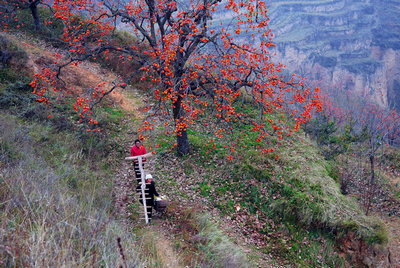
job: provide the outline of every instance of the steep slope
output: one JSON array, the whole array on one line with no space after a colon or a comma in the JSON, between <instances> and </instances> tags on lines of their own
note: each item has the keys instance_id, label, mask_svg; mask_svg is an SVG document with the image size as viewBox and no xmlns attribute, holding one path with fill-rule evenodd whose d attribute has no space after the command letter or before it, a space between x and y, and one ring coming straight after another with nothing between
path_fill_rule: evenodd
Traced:
<instances>
[{"instance_id":1,"label":"steep slope","mask_svg":"<svg viewBox=\"0 0 400 268\"><path fill-rule=\"evenodd\" d=\"M216 214L224 215L224 223L229 226L228 235L243 237L246 244L252 245L281 265L292 265L296 267L343 267L352 262L364 265L369 263L376 267L388 267L399 261L393 246L389 252L385 246L381 248L372 246L376 244L385 244L387 236L383 222L375 217L367 217L358 205L355 197L342 195L337 184L328 174L329 165L318 152L315 144L300 133L284 140L279 140L272 137L268 140L276 147L275 153L279 155L278 161L274 155L261 156L257 151L257 147L250 139L246 139L246 149L236 149L235 160L231 162L226 159L224 145L217 146L215 151L209 151L205 137L201 137L194 131L190 133L193 150L189 156L179 160L173 154L171 147L174 141L167 138L160 146L159 154L162 161L158 161L155 173L161 187L171 199L183 206L190 206L194 203L201 203L203 207ZM188 244L196 242L188 240Z\"/></svg>"}]
</instances>

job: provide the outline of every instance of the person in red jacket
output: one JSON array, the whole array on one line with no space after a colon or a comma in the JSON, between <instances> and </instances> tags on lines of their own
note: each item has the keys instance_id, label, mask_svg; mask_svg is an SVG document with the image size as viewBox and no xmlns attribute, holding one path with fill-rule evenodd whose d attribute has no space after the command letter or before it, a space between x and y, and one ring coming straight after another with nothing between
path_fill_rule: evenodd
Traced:
<instances>
[{"instance_id":1,"label":"person in red jacket","mask_svg":"<svg viewBox=\"0 0 400 268\"><path fill-rule=\"evenodd\" d=\"M131 156L134 156L143 155L147 153L144 144L143 146L138 138L136 141L135 139L135 144L131 149ZM138 160L134 160L134 166L136 178L138 183L141 181L141 173L139 167ZM144 169L144 162L146 162L146 158L143 158L142 161L142 166Z\"/></svg>"}]
</instances>

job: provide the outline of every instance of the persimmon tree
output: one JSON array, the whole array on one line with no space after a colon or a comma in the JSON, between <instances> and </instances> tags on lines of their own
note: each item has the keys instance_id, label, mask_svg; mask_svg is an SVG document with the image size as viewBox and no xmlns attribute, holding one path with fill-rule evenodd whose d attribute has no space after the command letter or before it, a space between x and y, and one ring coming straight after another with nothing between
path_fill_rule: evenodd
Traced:
<instances>
[{"instance_id":1,"label":"persimmon tree","mask_svg":"<svg viewBox=\"0 0 400 268\"><path fill-rule=\"evenodd\" d=\"M375 184L375 169L377 156L377 152L380 148L398 143L400 140L400 117L396 111L392 111L386 110L376 105L367 103L362 109L361 113L359 116L359 123L363 132L365 133L368 149L365 153L369 159L370 165L371 178L370 180L371 184Z\"/></svg>"},{"instance_id":2,"label":"persimmon tree","mask_svg":"<svg viewBox=\"0 0 400 268\"><path fill-rule=\"evenodd\" d=\"M269 152L274 149L262 145L268 135L275 135L281 138L298 130L300 125L310 119L310 112L321 107L318 90L307 87L302 79L295 76L283 77L280 74L284 64L271 62L269 51L272 34L268 28L268 21L266 5L263 1L240 1L202 0L198 1L150 0L125 1L55 0L51 7L55 17L63 22L64 30L62 40L68 47L68 52L64 54L60 53L56 55L58 59L54 64L43 69L32 83L35 94L39 95L38 100L48 103L48 90L54 91L62 97L67 90L58 80L64 68L68 65L79 65L82 61L113 53L119 53L124 65L134 63L138 66L128 77L119 77L118 81L101 81L98 86L90 89L85 96L78 97L75 106L81 117L89 117L90 123L96 124L90 113L93 107L107 95L120 88L124 88L138 75L152 82L155 104L148 110L149 114L142 127L142 138L146 138L145 132L155 129L155 118L166 118L164 132L176 135L176 145L178 154L183 155L189 153L188 129L194 125L206 128L215 135L215 140L228 137L234 140L231 150L240 144L240 136L235 136L236 131L255 132L260 145L260 151ZM112 36L120 25L126 26L136 38L136 44L118 45L112 42ZM227 23L219 23L219 16L230 21ZM143 43L149 49L145 51L139 50ZM244 131L240 124L244 124L248 127ZM171 131L166 129L172 127Z\"/></svg>"}]
</instances>

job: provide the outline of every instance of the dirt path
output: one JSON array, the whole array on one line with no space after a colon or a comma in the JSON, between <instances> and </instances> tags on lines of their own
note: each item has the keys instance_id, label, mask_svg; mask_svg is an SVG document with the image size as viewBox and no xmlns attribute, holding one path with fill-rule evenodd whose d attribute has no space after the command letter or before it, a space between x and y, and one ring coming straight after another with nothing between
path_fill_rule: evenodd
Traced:
<instances>
[{"instance_id":1,"label":"dirt path","mask_svg":"<svg viewBox=\"0 0 400 268\"><path fill-rule=\"evenodd\" d=\"M154 225L151 226L151 229L155 235L156 241L157 241L156 245L157 251L161 260L162 260L165 267L178 268L184 267L181 263L180 259L174 251L171 245L170 240L167 240L167 238L164 234L164 232L160 232L160 227L161 229L160 223L156 221Z\"/></svg>"},{"instance_id":2,"label":"dirt path","mask_svg":"<svg viewBox=\"0 0 400 268\"><path fill-rule=\"evenodd\" d=\"M389 235L389 240L388 247L389 247L391 263L393 263L395 266L392 267L400 267L400 218L399 216L396 216L388 218L383 218L384 221L387 227L387 228Z\"/></svg>"},{"instance_id":3,"label":"dirt path","mask_svg":"<svg viewBox=\"0 0 400 268\"><path fill-rule=\"evenodd\" d=\"M171 267L178 268L182 267L178 254L174 251L169 238L162 226L162 220L154 217L150 226L146 226L143 220L138 220L137 217L133 217L133 213L136 213L129 206L136 205L138 209L142 208L136 199L132 194L132 189L135 183L133 166L131 162L125 161L121 165L117 174L114 187L116 195L116 209L119 216L123 220L125 224L140 226L147 229L147 236L151 236L154 237L157 256L162 262L162 267ZM146 172L152 172L153 160L150 160L148 164L145 165ZM131 219L135 219L134 223Z\"/></svg>"},{"instance_id":4,"label":"dirt path","mask_svg":"<svg viewBox=\"0 0 400 268\"><path fill-rule=\"evenodd\" d=\"M398 197L399 193L400 175L399 171L395 170L389 174L386 172L381 172L385 179L387 184L386 186L387 188L386 193L383 199L384 201L376 212L376 215L383 220L386 226L388 232L389 240L388 244L388 248L390 252L390 261L394 266L392 267L400 268L400 205L400 201Z\"/></svg>"}]
</instances>

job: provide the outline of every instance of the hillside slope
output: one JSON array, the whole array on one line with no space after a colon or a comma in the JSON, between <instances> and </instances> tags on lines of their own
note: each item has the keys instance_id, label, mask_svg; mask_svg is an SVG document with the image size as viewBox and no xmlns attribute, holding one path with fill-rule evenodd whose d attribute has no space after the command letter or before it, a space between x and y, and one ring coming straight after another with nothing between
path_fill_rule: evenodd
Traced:
<instances>
[{"instance_id":1,"label":"hillside slope","mask_svg":"<svg viewBox=\"0 0 400 268\"><path fill-rule=\"evenodd\" d=\"M190 133L190 141L193 148L190 155L183 158L177 158L171 148L174 139L167 136L157 151L157 156L148 168L155 176L160 192L168 194L170 202L169 212L154 223L156 227L161 226L166 235L164 241L172 241L164 249L167 254L175 253L181 265L204 264L204 267L233 267L232 262L239 267L251 266L256 263L263 267L276 264L306 267L331 267L344 266L350 262L371 263L378 267L381 258L385 264L397 260L394 252L389 257L387 251L370 245L385 244L387 238L384 225L379 219L365 216L354 198L342 195L337 184L328 172L329 163L323 160L315 144L300 131L290 139L278 140L275 136L268 139L276 148L277 159L274 155L259 155L256 143L247 136L246 143L249 147L236 151L234 163L227 160L222 144L212 151L208 150L205 137L198 136L195 130ZM142 116L140 112L144 100L152 106L151 98L140 97L134 87L128 89L107 100L101 108L107 115L98 114L105 134L93 140L85 132L67 151L56 141L60 115L65 115L71 125L63 125L68 130L59 137L69 136L67 132L85 127L76 123L76 117L69 108L58 103L48 110L53 114L49 120L46 110L40 114L41 118L34 117L37 107L30 110L29 116L24 110L32 107L22 107L20 112L12 109L19 103L10 104L10 112L49 128L37 137L39 146L49 146L46 158L52 167L61 169L70 162L57 162L58 158L79 161L72 157L74 150L82 147L82 152L87 154L83 165L67 178L67 189L73 189L88 182L84 179L89 168L101 173L90 175L96 183L90 189L98 195L97 186L109 194L114 188L115 198L110 199L117 208L106 207L117 215L116 227L121 225L131 231L131 240L137 235L150 243L132 242L138 250L143 249L149 265L168 265L160 260L164 252L158 252L154 235L155 228L144 228L137 213L139 204L134 197L130 197L132 171L127 163L122 163L124 156L128 155L131 143L137 135L136 124ZM64 78L76 93L104 78L115 77L111 72L89 63L81 66L68 68ZM33 41L9 36L26 49L28 65L24 69L33 70L52 60L52 47L40 42L32 46ZM360 260L347 249L341 248L340 244L344 239L360 247L365 258ZM100 149L108 153L91 158ZM117 178L113 183L109 178ZM7 147L2 144L2 150Z\"/></svg>"},{"instance_id":2,"label":"hillside slope","mask_svg":"<svg viewBox=\"0 0 400 268\"><path fill-rule=\"evenodd\" d=\"M36 256L42 256L42 265L85 267L89 266L114 265L148 267L186 267L186 265L201 265L205 267L213 267L207 256L208 252L196 254L197 258L191 258L187 251L173 247L177 241L170 236L171 230L163 226L165 222L175 224L179 221L174 215L154 221L154 225L146 226L143 221L133 217L141 208L133 194L133 174L132 165L124 160L137 136L138 124L143 116L143 103L148 101L145 93L130 87L106 98L96 110L96 116L102 129L100 133L89 134L83 125L78 123L78 118L72 108L62 103L57 102L56 96L50 96L54 100L47 108L34 100L36 96L30 93L29 77L47 62L53 62L55 51L62 52L41 41L35 41L26 36L5 34L1 37L7 44L7 51L19 51L7 65L0 84L0 99L2 115L0 121L0 209L4 217L0 217L1 239L7 242L5 248L0 248L0 263L8 266L23 265L39 267L35 262ZM63 77L76 95L87 87L95 85L103 79L110 79L117 75L93 63L86 63L79 66L68 67ZM204 219L204 226L212 229L207 233L223 241L223 247L234 248L234 242L226 237L221 230L208 219ZM238 252L229 263L245 267L254 267L253 260L247 260L246 253L253 250L248 249ZM30 199L37 199L38 208L34 212L34 224L19 218L29 211ZM43 234L49 234L47 241L40 249L43 253L28 251L29 243L41 243ZM70 230L56 227L64 222L73 226L77 230L68 238ZM86 219L96 218L96 225L78 225ZM228 259L221 255L212 257L213 262L220 263ZM24 230L14 227L14 222L20 223L21 227L30 232L32 236L24 235ZM36 224L43 221L49 223L36 230ZM77 214L70 224L69 216L74 210ZM21 191L31 192L26 201ZM46 175L46 179L43 184L37 180ZM54 255L64 254L62 259L57 259ZM20 177L20 170L29 174ZM15 75L18 69L24 76ZM79 244L75 243L76 237L80 237ZM48 202L55 204L48 209ZM90 251L86 251L85 247L93 247ZM56 216L58 212L62 212L62 216ZM74 249L78 256L71 253ZM117 244L117 237L122 238ZM21 135L25 136L21 143ZM37 158L37 164L33 158Z\"/></svg>"}]
</instances>

